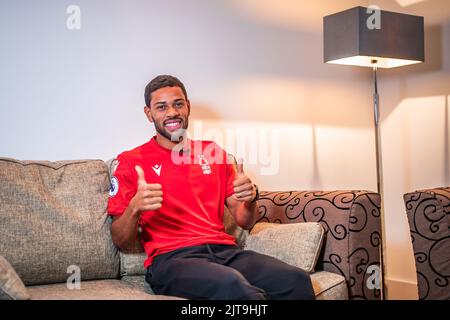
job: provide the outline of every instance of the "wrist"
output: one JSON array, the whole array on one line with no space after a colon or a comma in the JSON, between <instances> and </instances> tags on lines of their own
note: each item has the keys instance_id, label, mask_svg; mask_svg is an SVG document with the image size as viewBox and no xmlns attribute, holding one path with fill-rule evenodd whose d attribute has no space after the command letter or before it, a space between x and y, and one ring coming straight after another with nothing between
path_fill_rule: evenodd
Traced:
<instances>
[{"instance_id":1,"label":"wrist","mask_svg":"<svg viewBox=\"0 0 450 320\"><path fill-rule=\"evenodd\" d=\"M134 218L138 218L140 215L140 211L138 207L134 205L134 201L132 200L129 205L128 209L129 209L130 216Z\"/></svg>"},{"instance_id":2,"label":"wrist","mask_svg":"<svg viewBox=\"0 0 450 320\"><path fill-rule=\"evenodd\" d=\"M252 199L250 203L255 203L259 198L259 189L257 185L255 184L253 184L253 185L255 189L255 195L253 199Z\"/></svg>"}]
</instances>

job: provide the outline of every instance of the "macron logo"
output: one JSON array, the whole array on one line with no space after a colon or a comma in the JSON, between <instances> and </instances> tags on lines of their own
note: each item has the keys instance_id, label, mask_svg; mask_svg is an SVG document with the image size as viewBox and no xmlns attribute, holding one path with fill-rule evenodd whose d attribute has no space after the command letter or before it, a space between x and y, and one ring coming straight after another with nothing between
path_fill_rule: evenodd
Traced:
<instances>
[{"instance_id":1,"label":"macron logo","mask_svg":"<svg viewBox=\"0 0 450 320\"><path fill-rule=\"evenodd\" d=\"M159 177L160 175L162 165L155 165L153 166L152 167L152 168Z\"/></svg>"}]
</instances>

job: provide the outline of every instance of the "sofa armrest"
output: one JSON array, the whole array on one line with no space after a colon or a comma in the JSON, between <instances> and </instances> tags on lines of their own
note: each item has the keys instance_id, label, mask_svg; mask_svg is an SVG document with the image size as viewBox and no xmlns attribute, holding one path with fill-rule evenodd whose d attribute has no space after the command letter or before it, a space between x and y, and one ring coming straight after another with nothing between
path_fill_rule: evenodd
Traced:
<instances>
[{"instance_id":1,"label":"sofa armrest","mask_svg":"<svg viewBox=\"0 0 450 320\"><path fill-rule=\"evenodd\" d=\"M439 188L420 190L404 194L404 201L407 214L415 260L419 295L419 300L432 299L450 299L450 221L450 188Z\"/></svg>"},{"instance_id":2,"label":"sofa armrest","mask_svg":"<svg viewBox=\"0 0 450 320\"><path fill-rule=\"evenodd\" d=\"M345 191L337 190L333 191L277 191L271 192L265 191L261 192L258 202L259 210L259 221L282 223L307 222L320 222L326 232L321 253L317 263L316 270L322 270L340 274L346 278L348 286L350 299L380 299L380 290L369 284L373 277L373 266L380 266L380 257L379 248L381 240L380 197L377 193L367 191L353 190Z\"/></svg>"}]
</instances>

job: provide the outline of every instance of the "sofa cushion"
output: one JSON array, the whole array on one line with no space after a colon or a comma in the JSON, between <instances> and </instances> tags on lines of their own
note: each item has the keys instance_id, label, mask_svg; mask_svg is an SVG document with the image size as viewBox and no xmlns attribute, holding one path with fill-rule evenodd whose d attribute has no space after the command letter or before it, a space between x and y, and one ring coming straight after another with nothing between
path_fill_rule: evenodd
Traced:
<instances>
[{"instance_id":1,"label":"sofa cushion","mask_svg":"<svg viewBox=\"0 0 450 320\"><path fill-rule=\"evenodd\" d=\"M246 241L245 249L251 250L277 258L287 263L300 268L308 272L313 272L320 252L324 235L324 228L318 223L312 222L285 224L270 223L264 222L258 222L252 229Z\"/></svg>"},{"instance_id":2,"label":"sofa cushion","mask_svg":"<svg viewBox=\"0 0 450 320\"><path fill-rule=\"evenodd\" d=\"M311 273L311 279L313 287L317 300L348 300L348 290L345 278L341 275L329 272L323 271ZM121 280L127 283L137 289L150 294L155 294L149 284L145 280L145 276L124 276Z\"/></svg>"},{"instance_id":3,"label":"sofa cushion","mask_svg":"<svg viewBox=\"0 0 450 320\"><path fill-rule=\"evenodd\" d=\"M144 267L144 263L147 258L146 253L126 253L120 252L120 273L121 277L128 276L143 276L146 274L146 270Z\"/></svg>"},{"instance_id":4,"label":"sofa cushion","mask_svg":"<svg viewBox=\"0 0 450 320\"><path fill-rule=\"evenodd\" d=\"M343 276L335 273L324 271L319 271L311 274L311 280L316 297L317 300L348 300L348 290L346 280Z\"/></svg>"},{"instance_id":5,"label":"sofa cushion","mask_svg":"<svg viewBox=\"0 0 450 320\"><path fill-rule=\"evenodd\" d=\"M96 281L82 281L80 285L80 289L68 289L65 284L58 284L34 286L28 287L32 300L171 300L182 299L173 296L157 295L152 295L147 293L133 285L124 281L118 280L98 280Z\"/></svg>"},{"instance_id":6,"label":"sofa cushion","mask_svg":"<svg viewBox=\"0 0 450 320\"><path fill-rule=\"evenodd\" d=\"M29 294L22 281L12 267L4 257L0 255L0 300L25 300L29 299Z\"/></svg>"},{"instance_id":7,"label":"sofa cushion","mask_svg":"<svg viewBox=\"0 0 450 320\"><path fill-rule=\"evenodd\" d=\"M11 264L26 285L65 282L69 276L68 269L72 264L80 268L82 280L114 278L119 276L119 259L117 250L112 244L110 230L106 212L109 186L108 169L102 160L60 161L56 162L40 161L20 161L12 159L0 158L0 252Z\"/></svg>"},{"instance_id":8,"label":"sofa cushion","mask_svg":"<svg viewBox=\"0 0 450 320\"><path fill-rule=\"evenodd\" d=\"M145 276L125 276L121 278L121 280L136 288L149 294L155 294L150 284L145 281Z\"/></svg>"}]
</instances>

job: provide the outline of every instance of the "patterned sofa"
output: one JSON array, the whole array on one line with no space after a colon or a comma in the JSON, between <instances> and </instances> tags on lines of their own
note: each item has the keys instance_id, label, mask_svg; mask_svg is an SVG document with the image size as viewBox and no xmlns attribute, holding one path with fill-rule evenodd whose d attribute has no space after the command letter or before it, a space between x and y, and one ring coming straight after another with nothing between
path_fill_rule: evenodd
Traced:
<instances>
[{"instance_id":1,"label":"patterned sofa","mask_svg":"<svg viewBox=\"0 0 450 320\"><path fill-rule=\"evenodd\" d=\"M306 222L319 222L325 228L326 236L316 267L316 272L312 274L313 284L315 279L328 272L342 275L347 281L349 299L380 299L380 290L368 284L372 280L368 278L373 274L370 267L380 265L379 245L381 241L380 226L380 198L378 194L366 191L350 191L318 191L262 192L259 202L260 221L283 223Z\"/></svg>"},{"instance_id":2,"label":"patterned sofa","mask_svg":"<svg viewBox=\"0 0 450 320\"><path fill-rule=\"evenodd\" d=\"M424 300L435 300L450 299L450 187L445 188L439 188L420 190L405 194L404 201L407 213L415 259L418 285L419 299Z\"/></svg>"},{"instance_id":3,"label":"patterned sofa","mask_svg":"<svg viewBox=\"0 0 450 320\"><path fill-rule=\"evenodd\" d=\"M106 209L110 183L108 166L103 160L45 161L22 161L0 157L0 255L8 261L25 285L32 299L175 299L175 297L154 295L144 280L143 253L120 253L111 241L110 228L111 219L107 215ZM325 230L325 235L315 271L311 275L317 299L380 299L380 293L373 285L373 266L379 266L380 222L378 194L366 191L320 191L308 192L290 191L266 192L262 191L259 203L259 221L280 223L319 222ZM77 290L69 288L67 284L72 272L78 268L81 273L81 288ZM234 223L227 221L227 231L235 235L240 232ZM279 250L288 250L290 244L279 242Z\"/></svg>"}]
</instances>

